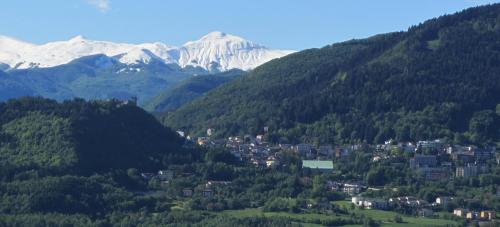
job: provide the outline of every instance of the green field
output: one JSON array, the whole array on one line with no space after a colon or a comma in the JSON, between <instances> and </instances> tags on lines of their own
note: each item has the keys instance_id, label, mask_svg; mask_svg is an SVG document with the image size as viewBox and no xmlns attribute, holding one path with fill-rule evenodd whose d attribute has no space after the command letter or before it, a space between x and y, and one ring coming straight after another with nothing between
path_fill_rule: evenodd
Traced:
<instances>
[{"instance_id":1,"label":"green field","mask_svg":"<svg viewBox=\"0 0 500 227\"><path fill-rule=\"evenodd\" d=\"M382 226L416 226L414 227L423 226L442 226L455 225L459 224L458 222L451 220L432 218L426 218L410 216L406 216L399 214L403 219L404 223L397 223L391 222L398 213L390 211L376 210L361 209L355 208L354 213L359 214L363 214L368 217L370 217L376 220L383 221ZM340 206L344 206L350 209L350 202L346 201L337 201L333 203Z\"/></svg>"},{"instance_id":2,"label":"green field","mask_svg":"<svg viewBox=\"0 0 500 227\"><path fill-rule=\"evenodd\" d=\"M302 213L297 214L284 212L265 212L257 208L251 208L253 209L235 210L228 210L217 214L220 215L226 215L236 217L253 217L257 216L274 217L286 217L294 219L294 222L299 223L305 226L323 226L320 224L314 224L319 222L318 221L326 220L351 219L351 215L337 214L330 215L324 214ZM394 218L398 213L389 211L375 210L364 210L356 208L353 210L349 210L359 216L362 214L375 220L382 222L382 226L387 226L391 227L400 226L413 226L417 227L428 226L447 226L458 225L458 222L451 220L417 217L400 215L403 219L404 223L394 223ZM349 209L351 208L349 201L336 201L335 204L340 206L344 206ZM345 225L348 226L362 226L360 225Z\"/></svg>"}]
</instances>

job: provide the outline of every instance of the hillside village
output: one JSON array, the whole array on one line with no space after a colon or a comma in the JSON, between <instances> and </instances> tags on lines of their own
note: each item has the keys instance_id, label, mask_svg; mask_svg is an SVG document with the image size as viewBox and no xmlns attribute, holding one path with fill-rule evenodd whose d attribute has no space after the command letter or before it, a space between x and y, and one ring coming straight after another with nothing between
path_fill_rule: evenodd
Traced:
<instances>
[{"instance_id":1,"label":"hillside village","mask_svg":"<svg viewBox=\"0 0 500 227\"><path fill-rule=\"evenodd\" d=\"M4 28L0 36L0 226L57 227L124 227L147 226L170 227L312 227L322 226L377 227L500 227L500 1L480 0L416 1L263 1L258 3L205 1L151 1L147 2L103 0L55 1L4 1ZM245 35L256 42L214 29Z\"/></svg>"},{"instance_id":2,"label":"hillside village","mask_svg":"<svg viewBox=\"0 0 500 227\"><path fill-rule=\"evenodd\" d=\"M492 173L493 169L500 165L500 153L496 151L496 146L479 147L474 145L465 145L453 144L440 139L412 142L405 142L389 140L382 144L353 144L347 145L313 144L305 143L295 144L281 143L275 144L266 141L266 135L246 136L232 136L225 139L213 138L214 129L208 129L205 137L192 138L181 131L176 131L179 135L186 138L188 142L214 149L226 149L240 162L260 168L278 168L283 165L282 158L287 154L292 153L300 157L302 170L305 177L310 179L316 174L335 174L338 170L334 167L348 161L357 152L367 152L371 154L370 163L384 162L397 169L408 168L417 176L425 181L443 182L453 179L476 179L479 175ZM351 197L351 201L354 206L366 209L395 210L424 217L432 217L435 212L447 210L456 217L472 221L491 221L496 219L496 210L470 209L462 207L454 207L451 211L448 205L456 199L452 196L437 196L433 202L411 195L407 195L389 198L372 196L376 192L387 188L387 186L371 186L366 180L357 178L347 179L335 181L329 180L325 182L327 189L333 192L339 192ZM208 181L205 186L197 190L205 197L211 197L213 194L212 185L227 185L231 183L227 181ZM183 196L190 197L195 192L191 189L184 189L182 192ZM172 179L171 171L167 178L159 172L160 179ZM495 196L500 198L500 186L497 186ZM399 188L391 188L397 191Z\"/></svg>"}]
</instances>

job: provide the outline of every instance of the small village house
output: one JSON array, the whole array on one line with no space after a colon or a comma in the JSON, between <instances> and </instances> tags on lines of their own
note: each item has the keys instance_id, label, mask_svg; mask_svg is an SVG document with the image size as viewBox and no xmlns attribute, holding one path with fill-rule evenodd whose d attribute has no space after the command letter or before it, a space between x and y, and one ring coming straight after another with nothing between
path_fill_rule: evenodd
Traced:
<instances>
[{"instance_id":1,"label":"small village house","mask_svg":"<svg viewBox=\"0 0 500 227\"><path fill-rule=\"evenodd\" d=\"M492 220L496 218L496 211L481 211L480 214L480 218L484 220Z\"/></svg>"},{"instance_id":2,"label":"small village house","mask_svg":"<svg viewBox=\"0 0 500 227\"><path fill-rule=\"evenodd\" d=\"M185 197L191 197L193 193L193 190L188 188L186 188L182 190L182 195Z\"/></svg>"},{"instance_id":3,"label":"small village house","mask_svg":"<svg viewBox=\"0 0 500 227\"><path fill-rule=\"evenodd\" d=\"M465 217L468 211L469 213L469 210L468 209L458 208L456 209L454 209L453 214L456 216L461 217Z\"/></svg>"}]
</instances>

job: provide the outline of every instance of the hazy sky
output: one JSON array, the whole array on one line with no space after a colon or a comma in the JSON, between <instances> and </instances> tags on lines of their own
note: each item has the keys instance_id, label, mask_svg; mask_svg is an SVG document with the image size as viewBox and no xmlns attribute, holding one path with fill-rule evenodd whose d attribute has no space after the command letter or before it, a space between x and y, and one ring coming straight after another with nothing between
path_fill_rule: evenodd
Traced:
<instances>
[{"instance_id":1,"label":"hazy sky","mask_svg":"<svg viewBox=\"0 0 500 227\"><path fill-rule=\"evenodd\" d=\"M0 10L0 34L35 43L42 43L58 40L64 40L80 34L90 39L135 43L160 41L173 45L181 45L187 41L197 39L211 31L222 31L242 37L270 47L297 50L325 45L354 38L362 38L380 33L405 30L410 26L434 17L459 11L466 8L500 1L474 0L416 0L412 1L400 0L248 0L83 0L3 0Z\"/></svg>"}]
</instances>

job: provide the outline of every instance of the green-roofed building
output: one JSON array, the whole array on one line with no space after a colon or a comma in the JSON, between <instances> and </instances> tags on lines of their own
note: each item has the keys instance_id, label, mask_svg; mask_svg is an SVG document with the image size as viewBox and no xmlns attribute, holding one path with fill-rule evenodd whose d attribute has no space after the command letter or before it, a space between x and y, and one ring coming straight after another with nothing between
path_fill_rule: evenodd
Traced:
<instances>
[{"instance_id":1,"label":"green-roofed building","mask_svg":"<svg viewBox=\"0 0 500 227\"><path fill-rule=\"evenodd\" d=\"M308 168L314 170L318 170L324 172L333 171L333 161L331 160L327 161L317 160L302 160L302 167L304 168Z\"/></svg>"}]
</instances>

